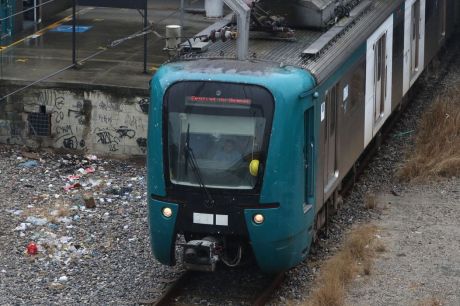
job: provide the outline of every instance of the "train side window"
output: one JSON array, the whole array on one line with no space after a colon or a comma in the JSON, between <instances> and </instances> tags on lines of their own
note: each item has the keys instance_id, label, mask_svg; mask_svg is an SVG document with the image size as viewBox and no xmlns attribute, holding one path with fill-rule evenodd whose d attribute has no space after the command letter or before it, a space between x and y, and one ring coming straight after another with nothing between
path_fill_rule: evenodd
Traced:
<instances>
[{"instance_id":1,"label":"train side window","mask_svg":"<svg viewBox=\"0 0 460 306\"><path fill-rule=\"evenodd\" d=\"M400 22L395 28L393 38L394 36L393 47L393 58L395 59L399 57L403 58L404 54L404 22Z\"/></svg>"},{"instance_id":2,"label":"train side window","mask_svg":"<svg viewBox=\"0 0 460 306\"><path fill-rule=\"evenodd\" d=\"M336 141L337 143L337 107L339 92L339 84L335 84L326 92L325 99L325 129L324 133L325 137L324 142L324 150L325 154L324 161L324 182L325 186L337 178Z\"/></svg>"},{"instance_id":3,"label":"train side window","mask_svg":"<svg viewBox=\"0 0 460 306\"><path fill-rule=\"evenodd\" d=\"M446 21L447 11L446 0L440 0L439 4L440 8L440 30L442 38L445 37L446 33Z\"/></svg>"},{"instance_id":4,"label":"train side window","mask_svg":"<svg viewBox=\"0 0 460 306\"><path fill-rule=\"evenodd\" d=\"M315 188L314 171L315 150L314 129L314 108L311 108L304 112L305 136L305 147L304 151L305 157L305 171L306 169L305 178L306 183L305 190L306 205L314 205L314 192Z\"/></svg>"},{"instance_id":5,"label":"train side window","mask_svg":"<svg viewBox=\"0 0 460 306\"><path fill-rule=\"evenodd\" d=\"M330 100L330 104L331 106L329 110L331 113L329 120L330 118L330 130L329 132L331 136L335 133L336 127L336 120L337 116L336 113L337 107L336 109L337 95L337 90L338 86L334 86L330 91L330 97L329 95Z\"/></svg>"},{"instance_id":6,"label":"train side window","mask_svg":"<svg viewBox=\"0 0 460 306\"><path fill-rule=\"evenodd\" d=\"M375 72L374 79L374 107L374 118L377 122L383 115L387 91L386 89L387 85L387 63L386 44L387 36L385 32L377 41L374 46L375 53L374 72Z\"/></svg>"},{"instance_id":7,"label":"train side window","mask_svg":"<svg viewBox=\"0 0 460 306\"><path fill-rule=\"evenodd\" d=\"M343 85L344 92L348 91L348 97L344 96L343 105L344 113L348 113L353 110L354 110L356 106L364 104L365 94L365 87L366 67L366 63L363 58L353 69L348 82ZM347 89L344 87L348 87Z\"/></svg>"}]
</instances>

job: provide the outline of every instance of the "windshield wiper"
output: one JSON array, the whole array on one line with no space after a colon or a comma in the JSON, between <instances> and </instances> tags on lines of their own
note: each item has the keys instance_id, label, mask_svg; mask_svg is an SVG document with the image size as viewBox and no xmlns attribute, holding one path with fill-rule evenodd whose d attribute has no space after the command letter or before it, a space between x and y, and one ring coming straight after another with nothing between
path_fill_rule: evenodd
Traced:
<instances>
[{"instance_id":1,"label":"windshield wiper","mask_svg":"<svg viewBox=\"0 0 460 306\"><path fill-rule=\"evenodd\" d=\"M185 147L185 156L184 169L184 173L187 178L188 176L188 167L190 151L190 144L189 146L190 140L190 124L188 124L187 132L186 136Z\"/></svg>"},{"instance_id":2,"label":"windshield wiper","mask_svg":"<svg viewBox=\"0 0 460 306\"><path fill-rule=\"evenodd\" d=\"M188 124L186 138L185 147L186 151L185 160L185 173L187 176L187 171L189 162L190 160L190 165L195 175L199 185L202 189L204 193L207 198L208 204L209 206L213 206L215 202L210 193L203 180L200 168L199 168L195 158L194 153L191 147L190 146L190 124Z\"/></svg>"}]
</instances>

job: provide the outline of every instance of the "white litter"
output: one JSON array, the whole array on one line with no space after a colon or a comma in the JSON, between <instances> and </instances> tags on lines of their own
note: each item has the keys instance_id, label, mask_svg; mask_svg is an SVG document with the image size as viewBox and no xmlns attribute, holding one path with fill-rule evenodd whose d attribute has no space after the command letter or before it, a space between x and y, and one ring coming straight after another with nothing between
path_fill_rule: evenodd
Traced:
<instances>
[{"instance_id":1,"label":"white litter","mask_svg":"<svg viewBox=\"0 0 460 306\"><path fill-rule=\"evenodd\" d=\"M38 218L33 216L29 216L26 220L26 222L28 222L34 225L38 226L42 226L48 223L48 220L45 218Z\"/></svg>"},{"instance_id":2,"label":"white litter","mask_svg":"<svg viewBox=\"0 0 460 306\"><path fill-rule=\"evenodd\" d=\"M61 276L59 279L60 282L67 282L68 281L68 277L64 275L65 276Z\"/></svg>"}]
</instances>

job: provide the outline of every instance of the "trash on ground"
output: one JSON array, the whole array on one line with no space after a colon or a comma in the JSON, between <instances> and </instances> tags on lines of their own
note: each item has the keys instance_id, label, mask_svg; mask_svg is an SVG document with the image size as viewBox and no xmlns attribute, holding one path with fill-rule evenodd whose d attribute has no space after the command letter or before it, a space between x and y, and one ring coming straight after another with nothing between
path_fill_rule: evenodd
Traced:
<instances>
[{"instance_id":1,"label":"trash on ground","mask_svg":"<svg viewBox=\"0 0 460 306\"><path fill-rule=\"evenodd\" d=\"M29 168L27 169L38 167L39 165L39 163L35 160L28 160L28 161L18 164L18 167L23 168Z\"/></svg>"},{"instance_id":2,"label":"trash on ground","mask_svg":"<svg viewBox=\"0 0 460 306\"><path fill-rule=\"evenodd\" d=\"M45 218L40 218L32 216L28 216L30 217L27 217L26 222L30 223L37 226L42 226L48 223L48 220Z\"/></svg>"},{"instance_id":3,"label":"trash on ground","mask_svg":"<svg viewBox=\"0 0 460 306\"><path fill-rule=\"evenodd\" d=\"M32 255L36 255L38 252L38 248L36 243L34 242L30 242L27 246L27 254Z\"/></svg>"},{"instance_id":4,"label":"trash on ground","mask_svg":"<svg viewBox=\"0 0 460 306\"><path fill-rule=\"evenodd\" d=\"M96 203L94 197L90 194L85 194L84 193L83 198L85 205L85 207L89 209L92 209L96 207Z\"/></svg>"},{"instance_id":5,"label":"trash on ground","mask_svg":"<svg viewBox=\"0 0 460 306\"><path fill-rule=\"evenodd\" d=\"M65 191L67 191L80 188L83 186L79 183L74 183L76 184L66 184L66 186L64 188Z\"/></svg>"}]
</instances>

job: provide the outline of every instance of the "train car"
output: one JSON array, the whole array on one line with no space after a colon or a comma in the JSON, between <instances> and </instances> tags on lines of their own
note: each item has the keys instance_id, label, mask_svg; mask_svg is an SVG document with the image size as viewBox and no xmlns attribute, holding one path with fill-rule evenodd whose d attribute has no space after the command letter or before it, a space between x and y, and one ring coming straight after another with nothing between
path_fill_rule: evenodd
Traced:
<instances>
[{"instance_id":1,"label":"train car","mask_svg":"<svg viewBox=\"0 0 460 306\"><path fill-rule=\"evenodd\" d=\"M291 268L306 258L315 235L341 200L340 192L345 178L352 172L363 153L378 137L383 126L410 94L410 89L453 31L459 12L459 2L452 0L414 0L290 1L260 1L250 4L250 14L241 0L225 0L238 16L228 16L197 35L201 40L190 40L179 46L176 59L161 67L151 80L151 100L148 141L148 203L151 246L155 257L164 265L175 265L178 245L178 256L186 268L212 272L218 262L235 267L252 256L262 271L274 273Z\"/></svg>"}]
</instances>

